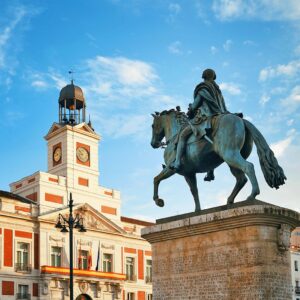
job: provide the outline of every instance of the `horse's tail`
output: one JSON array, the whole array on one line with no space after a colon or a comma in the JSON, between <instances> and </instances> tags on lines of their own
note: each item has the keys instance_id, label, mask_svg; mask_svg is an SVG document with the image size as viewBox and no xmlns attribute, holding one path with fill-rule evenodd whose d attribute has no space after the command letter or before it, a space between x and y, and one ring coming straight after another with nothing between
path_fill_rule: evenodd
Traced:
<instances>
[{"instance_id":1,"label":"horse's tail","mask_svg":"<svg viewBox=\"0 0 300 300\"><path fill-rule=\"evenodd\" d=\"M268 145L265 139L258 129L251 123L243 118L243 120L246 128L251 134L257 149L257 151L261 167L263 173L266 181L270 187L278 189L280 185L285 184L286 177L283 170L279 165L277 160L273 152Z\"/></svg>"}]
</instances>

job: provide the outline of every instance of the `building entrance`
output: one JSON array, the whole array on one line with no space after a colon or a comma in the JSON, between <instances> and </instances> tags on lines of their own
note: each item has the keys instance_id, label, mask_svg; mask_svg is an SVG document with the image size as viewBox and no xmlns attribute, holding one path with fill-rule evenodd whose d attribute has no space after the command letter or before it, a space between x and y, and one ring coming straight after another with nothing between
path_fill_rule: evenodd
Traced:
<instances>
[{"instance_id":1,"label":"building entrance","mask_svg":"<svg viewBox=\"0 0 300 300\"><path fill-rule=\"evenodd\" d=\"M89 295L85 294L83 294L79 295L76 299L77 300L92 300L92 299Z\"/></svg>"}]
</instances>

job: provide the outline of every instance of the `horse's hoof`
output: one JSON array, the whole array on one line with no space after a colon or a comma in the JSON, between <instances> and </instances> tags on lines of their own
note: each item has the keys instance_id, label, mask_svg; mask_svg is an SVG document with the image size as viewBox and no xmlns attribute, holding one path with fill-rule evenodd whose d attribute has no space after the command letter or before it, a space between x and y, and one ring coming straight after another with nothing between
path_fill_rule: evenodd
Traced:
<instances>
[{"instance_id":1,"label":"horse's hoof","mask_svg":"<svg viewBox=\"0 0 300 300\"><path fill-rule=\"evenodd\" d=\"M163 200L159 198L155 200L156 205L160 207L164 207L164 200Z\"/></svg>"}]
</instances>

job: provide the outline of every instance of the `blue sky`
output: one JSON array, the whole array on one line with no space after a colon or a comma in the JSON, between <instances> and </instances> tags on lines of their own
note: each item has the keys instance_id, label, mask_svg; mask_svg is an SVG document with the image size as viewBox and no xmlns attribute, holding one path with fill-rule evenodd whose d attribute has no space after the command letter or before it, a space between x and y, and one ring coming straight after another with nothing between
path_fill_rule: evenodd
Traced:
<instances>
[{"instance_id":1,"label":"blue sky","mask_svg":"<svg viewBox=\"0 0 300 300\"><path fill-rule=\"evenodd\" d=\"M214 68L227 105L232 112L240 111L259 128L271 145L288 178L287 184L278 191L270 189L265 183L254 151L249 160L254 162L261 189L260 200L300 210L298 173L300 169L299 109L300 101L300 3L296 0L277 1L273 0L156 1L128 0L27 1L1 0L0 25L0 110L1 158L0 189L8 190L9 183L39 170L46 171L46 143L43 138L53 122L57 121L58 109L57 101L60 88L69 82L68 70L73 68L75 83L83 88L94 127L102 137L100 145L100 185L121 190L123 202L122 215L152 219L192 211L194 207L193 201L183 177L177 175L161 183L160 194L167 204L164 208L157 208L152 201L152 179L160 171L163 151L150 148L152 113L180 105L184 111L192 100L194 87L201 79L202 72L206 67ZM198 184L202 208L224 204L234 184L234 180L226 165L216 170L216 181L209 183L203 182L203 174L198 174ZM248 183L237 199L242 201L251 190Z\"/></svg>"}]
</instances>

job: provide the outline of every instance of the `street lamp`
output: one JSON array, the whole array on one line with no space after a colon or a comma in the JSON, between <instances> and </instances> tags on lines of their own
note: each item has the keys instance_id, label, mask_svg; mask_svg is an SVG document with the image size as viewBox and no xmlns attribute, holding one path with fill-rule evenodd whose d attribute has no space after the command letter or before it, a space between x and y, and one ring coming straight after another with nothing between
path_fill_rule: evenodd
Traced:
<instances>
[{"instance_id":1,"label":"street lamp","mask_svg":"<svg viewBox=\"0 0 300 300\"><path fill-rule=\"evenodd\" d=\"M74 218L73 215L73 204L72 193L70 193L70 198L68 206L69 206L69 214L68 218L66 218L61 214L59 214L57 222L54 227L61 230L60 231L64 233L69 232L69 242L70 270L70 300L74 300L73 291L73 228L75 228L79 230L79 232L86 232L86 230L83 224L83 218L78 214L76 214Z\"/></svg>"}]
</instances>

